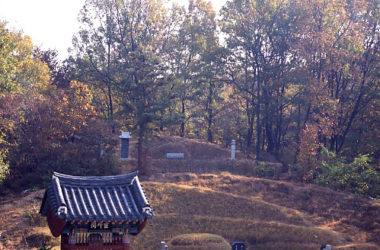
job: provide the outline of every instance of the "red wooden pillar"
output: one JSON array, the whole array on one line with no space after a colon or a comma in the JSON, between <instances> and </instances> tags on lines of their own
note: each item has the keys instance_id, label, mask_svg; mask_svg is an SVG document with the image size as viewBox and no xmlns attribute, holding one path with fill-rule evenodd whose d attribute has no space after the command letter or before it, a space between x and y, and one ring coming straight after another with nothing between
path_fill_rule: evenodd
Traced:
<instances>
[{"instance_id":1,"label":"red wooden pillar","mask_svg":"<svg viewBox=\"0 0 380 250\"><path fill-rule=\"evenodd\" d=\"M128 232L127 232L123 234L123 250L130 250L130 236Z\"/></svg>"},{"instance_id":2,"label":"red wooden pillar","mask_svg":"<svg viewBox=\"0 0 380 250\"><path fill-rule=\"evenodd\" d=\"M66 234L62 234L64 235L61 235L61 250L68 250L69 248L68 244L69 238L70 237Z\"/></svg>"},{"instance_id":3,"label":"red wooden pillar","mask_svg":"<svg viewBox=\"0 0 380 250\"><path fill-rule=\"evenodd\" d=\"M53 236L57 237L60 236L66 224L66 222L53 214L50 208L47 214L47 221L51 232Z\"/></svg>"}]
</instances>

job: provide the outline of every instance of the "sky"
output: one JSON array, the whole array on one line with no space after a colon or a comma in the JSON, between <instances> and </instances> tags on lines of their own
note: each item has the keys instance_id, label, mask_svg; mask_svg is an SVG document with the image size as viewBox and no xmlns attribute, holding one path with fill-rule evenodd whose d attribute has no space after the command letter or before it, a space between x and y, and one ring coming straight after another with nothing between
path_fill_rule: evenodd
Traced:
<instances>
[{"instance_id":1,"label":"sky","mask_svg":"<svg viewBox=\"0 0 380 250\"><path fill-rule=\"evenodd\" d=\"M77 18L80 10L86 0L0 0L0 20L4 20L9 24L6 26L12 30L23 31L24 34L30 36L34 45L41 47L43 49L56 49L61 60L65 59L68 54L67 50L71 46L73 34L78 31L79 24ZM211 0L214 8L218 11L227 0ZM173 2L177 2L181 4L186 4L188 0L170 0Z\"/></svg>"}]
</instances>

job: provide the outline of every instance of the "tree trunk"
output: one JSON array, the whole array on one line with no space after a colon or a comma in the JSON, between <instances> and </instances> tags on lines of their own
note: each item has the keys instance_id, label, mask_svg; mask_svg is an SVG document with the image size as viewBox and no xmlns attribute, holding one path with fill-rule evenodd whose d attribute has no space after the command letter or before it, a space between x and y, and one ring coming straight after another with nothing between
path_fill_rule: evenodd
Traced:
<instances>
[{"instance_id":1,"label":"tree trunk","mask_svg":"<svg viewBox=\"0 0 380 250\"><path fill-rule=\"evenodd\" d=\"M258 73L257 86L257 95L256 114L256 136L257 134L256 143L256 159L260 159L260 155L261 137L261 132L260 113L260 107L261 103L260 92L260 80L259 75Z\"/></svg>"},{"instance_id":2,"label":"tree trunk","mask_svg":"<svg viewBox=\"0 0 380 250\"><path fill-rule=\"evenodd\" d=\"M212 143L213 141L212 125L213 123L213 111L212 107L213 95L214 85L211 79L209 82L209 91L207 103L206 107L208 115L207 118L208 122L207 133L208 141Z\"/></svg>"},{"instance_id":3,"label":"tree trunk","mask_svg":"<svg viewBox=\"0 0 380 250\"><path fill-rule=\"evenodd\" d=\"M212 110L209 115L208 126L208 133L207 131L208 137L208 142L211 142L212 144L213 140L213 135L211 127L212 127Z\"/></svg>"},{"instance_id":4,"label":"tree trunk","mask_svg":"<svg viewBox=\"0 0 380 250\"><path fill-rule=\"evenodd\" d=\"M111 46L111 42L110 39L108 43L107 54L107 74L109 79L107 79L108 83L107 84L108 93L109 105L109 109L108 120L111 121L112 127L112 133L115 133L115 128L113 122L113 104L112 93L110 75L110 67L111 61L110 63L111 57L111 51L110 53Z\"/></svg>"},{"instance_id":5,"label":"tree trunk","mask_svg":"<svg viewBox=\"0 0 380 250\"><path fill-rule=\"evenodd\" d=\"M251 85L251 91L253 91L249 94L251 95L251 100L249 101L247 97L246 104L246 110L247 114L248 126L246 140L247 155L249 155L252 141L254 121L254 111L253 113L255 103L254 102L254 82L252 82ZM248 86L248 53L246 49L245 54L245 85Z\"/></svg>"},{"instance_id":6,"label":"tree trunk","mask_svg":"<svg viewBox=\"0 0 380 250\"><path fill-rule=\"evenodd\" d=\"M109 106L109 111L108 118L111 122L113 119L113 107L112 92L110 84L110 82L107 87L108 88L108 92Z\"/></svg>"},{"instance_id":7,"label":"tree trunk","mask_svg":"<svg viewBox=\"0 0 380 250\"><path fill-rule=\"evenodd\" d=\"M272 152L274 149L274 143L272 131L272 127L269 123L268 121L265 126L266 135L267 139L267 152Z\"/></svg>"},{"instance_id":8,"label":"tree trunk","mask_svg":"<svg viewBox=\"0 0 380 250\"><path fill-rule=\"evenodd\" d=\"M145 125L144 123L139 125L139 131L138 136L139 134L138 141L137 149L138 153L138 158L137 167L140 172L140 174L144 174L145 172L145 167L143 163L144 152L143 151L144 136L145 132Z\"/></svg>"},{"instance_id":9,"label":"tree trunk","mask_svg":"<svg viewBox=\"0 0 380 250\"><path fill-rule=\"evenodd\" d=\"M180 137L184 137L185 133L185 118L186 120L185 113L185 102L183 97L181 101L182 107L182 113L183 117L182 118L183 120L181 121L180 128Z\"/></svg>"},{"instance_id":10,"label":"tree trunk","mask_svg":"<svg viewBox=\"0 0 380 250\"><path fill-rule=\"evenodd\" d=\"M283 99L285 92L285 85L283 81L282 84L279 100L278 107L278 115L276 127L275 147L275 151L276 155L278 155L281 147L281 138L283 137L283 133L287 133L283 130ZM281 77L283 77L283 72L281 72Z\"/></svg>"},{"instance_id":11,"label":"tree trunk","mask_svg":"<svg viewBox=\"0 0 380 250\"><path fill-rule=\"evenodd\" d=\"M307 109L304 122L302 127L301 129L300 123L301 111L301 107L299 104L299 114L297 124L297 128L296 139L297 147L294 160L294 163L297 163L297 157L300 151L300 134L302 129L304 129L309 118L311 111L311 104L309 104Z\"/></svg>"},{"instance_id":12,"label":"tree trunk","mask_svg":"<svg viewBox=\"0 0 380 250\"><path fill-rule=\"evenodd\" d=\"M247 99L246 104L247 115L248 125L247 134L246 139L246 143L247 151L248 153L252 142L252 139L254 128L253 129L254 124L254 117L255 115L253 111L254 107L254 97L252 94L251 99L251 104Z\"/></svg>"},{"instance_id":13,"label":"tree trunk","mask_svg":"<svg viewBox=\"0 0 380 250\"><path fill-rule=\"evenodd\" d=\"M363 97L365 93L365 82L367 77L369 60L370 58L370 53L372 45L374 41L374 38L376 33L376 29L377 25L375 24L372 31L372 39L369 41L367 50L365 54L365 59L364 64L362 67L362 76L361 83L359 91L359 95L356 101L352 111L347 125L343 132L343 133L340 138L341 139L338 145L338 141L337 143L337 148L336 152L340 152L343 147L347 135L350 129L355 118L359 112L359 110L361 103ZM377 53L377 49L374 49L373 52L375 54Z\"/></svg>"}]
</instances>

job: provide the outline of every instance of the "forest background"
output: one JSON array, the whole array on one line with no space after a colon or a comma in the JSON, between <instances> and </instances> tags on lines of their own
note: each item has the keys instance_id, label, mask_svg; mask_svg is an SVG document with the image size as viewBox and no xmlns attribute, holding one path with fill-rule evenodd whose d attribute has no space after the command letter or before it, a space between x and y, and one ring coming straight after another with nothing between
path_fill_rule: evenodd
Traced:
<instances>
[{"instance_id":1,"label":"forest background","mask_svg":"<svg viewBox=\"0 0 380 250\"><path fill-rule=\"evenodd\" d=\"M202 139L228 147L232 139L236 140L239 149L249 158L264 160L270 153L283 163L292 180L325 185L335 189L359 193L374 197L380 197L379 136L379 8L377 0L267 0L263 1L245 0L227 1L217 17L211 4L203 0L191 0L186 7L175 5L169 7L159 0L87 0L79 15L80 31L74 36L70 56L62 63L58 61L56 50L43 50L32 45L30 37L8 29L5 21L0 24L0 168L1 192L41 186L56 171L78 175L116 174L118 167L115 159L116 135L122 130L131 131L138 139L138 167L144 174L148 167L145 160L147 154L146 141L151 135L177 135L183 137Z\"/></svg>"}]
</instances>

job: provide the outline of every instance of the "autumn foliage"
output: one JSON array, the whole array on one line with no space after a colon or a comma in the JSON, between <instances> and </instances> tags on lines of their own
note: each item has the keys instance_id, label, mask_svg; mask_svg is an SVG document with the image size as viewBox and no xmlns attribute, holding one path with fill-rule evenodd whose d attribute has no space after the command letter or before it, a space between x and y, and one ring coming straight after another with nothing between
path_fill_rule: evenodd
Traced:
<instances>
[{"instance_id":1,"label":"autumn foliage","mask_svg":"<svg viewBox=\"0 0 380 250\"><path fill-rule=\"evenodd\" d=\"M41 185L47 174L56 171L79 174L101 174L112 173L112 146L114 142L110 141L106 131L106 125L97 119L95 107L91 105L92 98L91 92L85 84L77 82L72 82L68 90L57 90L54 95L43 100L39 99L28 100L27 109L20 107L18 111L23 113L22 120L19 120L15 129L7 134L8 140L12 142L9 148L7 158L9 165L10 175L5 184L17 189L31 185Z\"/></svg>"},{"instance_id":2,"label":"autumn foliage","mask_svg":"<svg viewBox=\"0 0 380 250\"><path fill-rule=\"evenodd\" d=\"M170 8L161 1L108 0L87 0L79 16L81 30L74 36L72 54L62 65L55 61L56 53L34 49L29 38L6 29L4 24L0 25L0 116L0 177L15 180L27 174L57 170L80 174L105 171L103 161L112 166L111 154L113 142L108 141L110 133L128 130L138 139L138 169L143 170L149 167L144 159L145 142L151 134L170 135L202 139L228 147L232 139L236 140L238 148L250 159L265 160L267 156L275 157L285 165L284 170L292 179L307 182L330 183L332 187L378 196L377 188L353 187L336 184L345 177L344 172L333 169L350 169L361 177L350 179L350 183L377 181L379 174L379 20L378 3L374 0L312 0L308 1L294 0L228 0L217 14L211 4L203 0L192 0L185 6L175 4ZM335 160L326 165L323 154L327 150ZM364 158L366 167L356 171L357 161ZM328 173L334 171L334 178Z\"/></svg>"}]
</instances>

